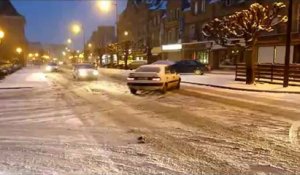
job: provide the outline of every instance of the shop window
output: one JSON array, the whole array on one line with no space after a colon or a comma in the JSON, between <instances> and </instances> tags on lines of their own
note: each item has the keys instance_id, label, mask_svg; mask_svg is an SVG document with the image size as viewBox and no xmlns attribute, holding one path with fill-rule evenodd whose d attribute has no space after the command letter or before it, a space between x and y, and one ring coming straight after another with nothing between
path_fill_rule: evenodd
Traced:
<instances>
[{"instance_id":1,"label":"shop window","mask_svg":"<svg viewBox=\"0 0 300 175\"><path fill-rule=\"evenodd\" d=\"M201 51L197 52L195 56L197 57L195 59L199 61L200 63L204 64L208 64L209 62L209 52L207 51Z\"/></svg>"}]
</instances>

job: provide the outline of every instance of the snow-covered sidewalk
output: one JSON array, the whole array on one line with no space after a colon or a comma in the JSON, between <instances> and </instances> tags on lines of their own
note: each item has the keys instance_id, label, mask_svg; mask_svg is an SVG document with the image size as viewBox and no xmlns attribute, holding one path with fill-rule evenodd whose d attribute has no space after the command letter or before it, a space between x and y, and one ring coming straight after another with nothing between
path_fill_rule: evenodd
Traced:
<instances>
[{"instance_id":1,"label":"snow-covered sidewalk","mask_svg":"<svg viewBox=\"0 0 300 175\"><path fill-rule=\"evenodd\" d=\"M10 75L6 76L6 78L2 80L0 80L0 89L6 89L25 88L30 88L39 87L48 86L50 82L48 81L47 81L45 73L43 73L41 69L37 67L32 67L28 66L30 67L26 67Z\"/></svg>"},{"instance_id":2,"label":"snow-covered sidewalk","mask_svg":"<svg viewBox=\"0 0 300 175\"><path fill-rule=\"evenodd\" d=\"M280 84L258 83L258 82L252 85L248 85L244 83L246 82L240 81L235 81L235 74L232 70L232 72L228 71L212 71L210 72L205 74L201 76L200 75L186 74L182 74L181 76L183 84L184 83L194 84L196 85L209 86L213 87L230 89L235 90L256 91L282 93L286 92L289 93L300 93L300 87L298 86L290 86L286 88L283 88ZM107 75L112 77L121 79L125 79L131 71L132 70L125 70L113 69L101 68L100 71L103 75Z\"/></svg>"}]
</instances>

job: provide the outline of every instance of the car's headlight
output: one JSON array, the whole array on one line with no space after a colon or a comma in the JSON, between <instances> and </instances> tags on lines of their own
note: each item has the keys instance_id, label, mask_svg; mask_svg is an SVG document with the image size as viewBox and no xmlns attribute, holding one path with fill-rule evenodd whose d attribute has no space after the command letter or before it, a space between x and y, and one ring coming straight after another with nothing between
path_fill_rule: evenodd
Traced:
<instances>
[{"instance_id":1,"label":"car's headlight","mask_svg":"<svg viewBox=\"0 0 300 175\"><path fill-rule=\"evenodd\" d=\"M133 81L135 79L131 77L128 77L127 80L129 81Z\"/></svg>"},{"instance_id":2,"label":"car's headlight","mask_svg":"<svg viewBox=\"0 0 300 175\"><path fill-rule=\"evenodd\" d=\"M50 66L46 66L46 71L52 71L52 67Z\"/></svg>"},{"instance_id":3,"label":"car's headlight","mask_svg":"<svg viewBox=\"0 0 300 175\"><path fill-rule=\"evenodd\" d=\"M93 74L95 76L99 75L99 73L96 69L95 71L94 69Z\"/></svg>"},{"instance_id":4,"label":"car's headlight","mask_svg":"<svg viewBox=\"0 0 300 175\"><path fill-rule=\"evenodd\" d=\"M85 70L79 70L79 76L83 76L81 77L87 76L87 71Z\"/></svg>"},{"instance_id":5,"label":"car's headlight","mask_svg":"<svg viewBox=\"0 0 300 175\"><path fill-rule=\"evenodd\" d=\"M158 77L155 78L152 78L153 81L160 81L162 79Z\"/></svg>"}]
</instances>

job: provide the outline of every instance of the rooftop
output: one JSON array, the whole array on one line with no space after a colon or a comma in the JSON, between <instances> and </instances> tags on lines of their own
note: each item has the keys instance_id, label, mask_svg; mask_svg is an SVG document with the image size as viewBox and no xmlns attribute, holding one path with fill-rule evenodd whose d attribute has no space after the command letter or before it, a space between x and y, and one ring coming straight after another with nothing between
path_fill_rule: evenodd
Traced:
<instances>
[{"instance_id":1,"label":"rooftop","mask_svg":"<svg viewBox=\"0 0 300 175\"><path fill-rule=\"evenodd\" d=\"M11 0L1 0L0 3L0 15L11 16L22 16L15 8L10 1Z\"/></svg>"}]
</instances>

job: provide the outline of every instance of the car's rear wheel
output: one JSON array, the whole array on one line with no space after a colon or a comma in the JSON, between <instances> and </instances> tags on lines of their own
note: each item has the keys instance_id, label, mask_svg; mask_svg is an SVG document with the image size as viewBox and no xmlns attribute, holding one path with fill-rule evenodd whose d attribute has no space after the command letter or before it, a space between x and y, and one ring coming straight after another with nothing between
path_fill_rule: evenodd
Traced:
<instances>
[{"instance_id":1,"label":"car's rear wheel","mask_svg":"<svg viewBox=\"0 0 300 175\"><path fill-rule=\"evenodd\" d=\"M137 92L137 90L132 88L130 88L131 95L132 94L136 94Z\"/></svg>"},{"instance_id":2,"label":"car's rear wheel","mask_svg":"<svg viewBox=\"0 0 300 175\"><path fill-rule=\"evenodd\" d=\"M203 71L201 69L197 69L193 72L197 75L203 75Z\"/></svg>"},{"instance_id":3,"label":"car's rear wheel","mask_svg":"<svg viewBox=\"0 0 300 175\"><path fill-rule=\"evenodd\" d=\"M164 94L166 93L168 88L168 84L165 84L161 90L161 93Z\"/></svg>"}]
</instances>

